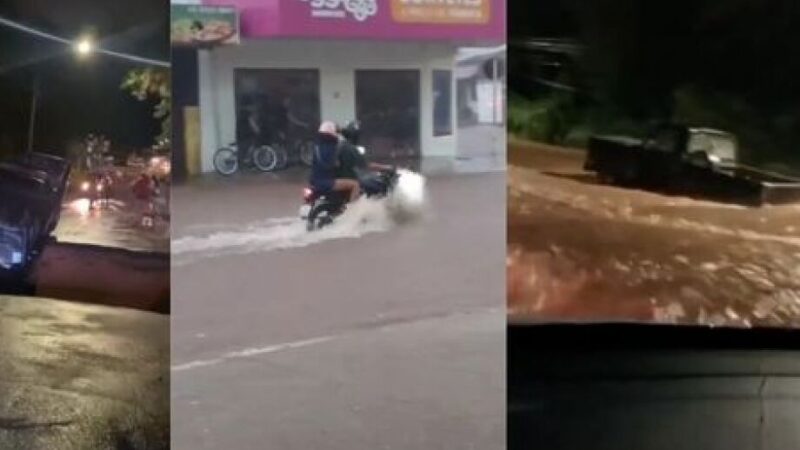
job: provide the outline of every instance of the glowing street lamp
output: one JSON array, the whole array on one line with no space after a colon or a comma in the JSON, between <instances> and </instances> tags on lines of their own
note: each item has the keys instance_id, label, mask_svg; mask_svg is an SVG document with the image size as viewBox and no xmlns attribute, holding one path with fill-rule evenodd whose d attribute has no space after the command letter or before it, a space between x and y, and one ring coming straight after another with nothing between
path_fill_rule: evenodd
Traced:
<instances>
[{"instance_id":1,"label":"glowing street lamp","mask_svg":"<svg viewBox=\"0 0 800 450\"><path fill-rule=\"evenodd\" d=\"M76 42L75 47L75 51L81 56L86 56L94 51L94 43L88 38L83 38Z\"/></svg>"}]
</instances>

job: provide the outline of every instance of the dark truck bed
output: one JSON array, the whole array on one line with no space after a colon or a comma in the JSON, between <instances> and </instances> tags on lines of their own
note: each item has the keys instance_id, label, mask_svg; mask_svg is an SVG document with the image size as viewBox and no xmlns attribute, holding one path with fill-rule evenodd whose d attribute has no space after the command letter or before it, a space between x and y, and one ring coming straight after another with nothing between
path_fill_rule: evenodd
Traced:
<instances>
[{"instance_id":1,"label":"dark truck bed","mask_svg":"<svg viewBox=\"0 0 800 450\"><path fill-rule=\"evenodd\" d=\"M766 171L742 165L739 165L724 171L730 176L749 186L755 196L756 194L756 200L762 204L780 204L800 202L800 179L784 175Z\"/></svg>"},{"instance_id":2,"label":"dark truck bed","mask_svg":"<svg viewBox=\"0 0 800 450\"><path fill-rule=\"evenodd\" d=\"M652 188L690 196L695 195L750 205L782 204L800 201L800 179L759 169L729 161L713 163L688 157L684 147L673 151L663 151L647 147L644 140L620 136L595 136L590 139L589 148L584 168L597 173L601 180L622 185Z\"/></svg>"}]
</instances>

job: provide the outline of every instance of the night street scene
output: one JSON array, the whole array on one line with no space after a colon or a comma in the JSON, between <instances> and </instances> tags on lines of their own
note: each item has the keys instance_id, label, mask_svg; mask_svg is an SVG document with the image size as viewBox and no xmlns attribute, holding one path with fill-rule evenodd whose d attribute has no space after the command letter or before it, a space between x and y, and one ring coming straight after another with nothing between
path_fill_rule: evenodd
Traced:
<instances>
[{"instance_id":1,"label":"night street scene","mask_svg":"<svg viewBox=\"0 0 800 450\"><path fill-rule=\"evenodd\" d=\"M172 289L172 447L183 449L408 449L504 449L504 401L505 107L505 1L419 2L414 8L388 2L309 2L280 0L204 2L204 6L172 5L175 177L182 176L173 189ZM309 180L327 135L339 143L341 179L358 181L366 194L348 205ZM366 160L369 170L348 172L345 157Z\"/></svg>"},{"instance_id":2,"label":"night street scene","mask_svg":"<svg viewBox=\"0 0 800 450\"><path fill-rule=\"evenodd\" d=\"M169 447L169 190L171 174L168 4L161 0L110 2L90 1L0 0L0 449L165 449Z\"/></svg>"},{"instance_id":3,"label":"night street scene","mask_svg":"<svg viewBox=\"0 0 800 450\"><path fill-rule=\"evenodd\" d=\"M523 321L633 322L744 327L800 327L800 109L800 45L800 13L797 2L744 0L712 1L547 0L515 3L510 21L508 242L507 273L509 315Z\"/></svg>"}]
</instances>

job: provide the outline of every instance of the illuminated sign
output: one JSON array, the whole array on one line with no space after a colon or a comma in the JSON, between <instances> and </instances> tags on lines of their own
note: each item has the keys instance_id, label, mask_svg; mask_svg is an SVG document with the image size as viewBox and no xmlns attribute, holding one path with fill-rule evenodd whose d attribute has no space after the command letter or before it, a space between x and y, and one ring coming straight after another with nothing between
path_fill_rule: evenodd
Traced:
<instances>
[{"instance_id":1,"label":"illuminated sign","mask_svg":"<svg viewBox=\"0 0 800 450\"><path fill-rule=\"evenodd\" d=\"M209 6L185 4L172 4L171 9L171 42L177 45L200 46L206 46L224 44L239 44L239 17L236 8L227 6Z\"/></svg>"},{"instance_id":2,"label":"illuminated sign","mask_svg":"<svg viewBox=\"0 0 800 450\"><path fill-rule=\"evenodd\" d=\"M491 0L392 0L392 16L395 21L401 23L436 24L485 24L490 21L491 7L490 9Z\"/></svg>"}]
</instances>

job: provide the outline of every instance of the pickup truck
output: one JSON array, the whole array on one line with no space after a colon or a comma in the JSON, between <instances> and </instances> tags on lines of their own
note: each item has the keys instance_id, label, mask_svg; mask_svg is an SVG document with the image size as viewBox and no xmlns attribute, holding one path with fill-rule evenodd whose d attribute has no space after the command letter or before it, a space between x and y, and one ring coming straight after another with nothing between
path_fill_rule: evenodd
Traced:
<instances>
[{"instance_id":1,"label":"pickup truck","mask_svg":"<svg viewBox=\"0 0 800 450\"><path fill-rule=\"evenodd\" d=\"M44 246L60 219L61 205L69 176L70 166L64 159L41 153L29 153L15 159L0 163L0 278L12 278L25 273Z\"/></svg>"},{"instance_id":2,"label":"pickup truck","mask_svg":"<svg viewBox=\"0 0 800 450\"><path fill-rule=\"evenodd\" d=\"M785 175L762 170L742 164L738 160L738 141L732 133L708 128L695 128L672 124L656 126L644 139L612 136L593 136L590 140L584 170L596 172L601 181L628 186L639 186L688 195L696 195L751 205L778 204L800 201L800 179Z\"/></svg>"}]
</instances>

